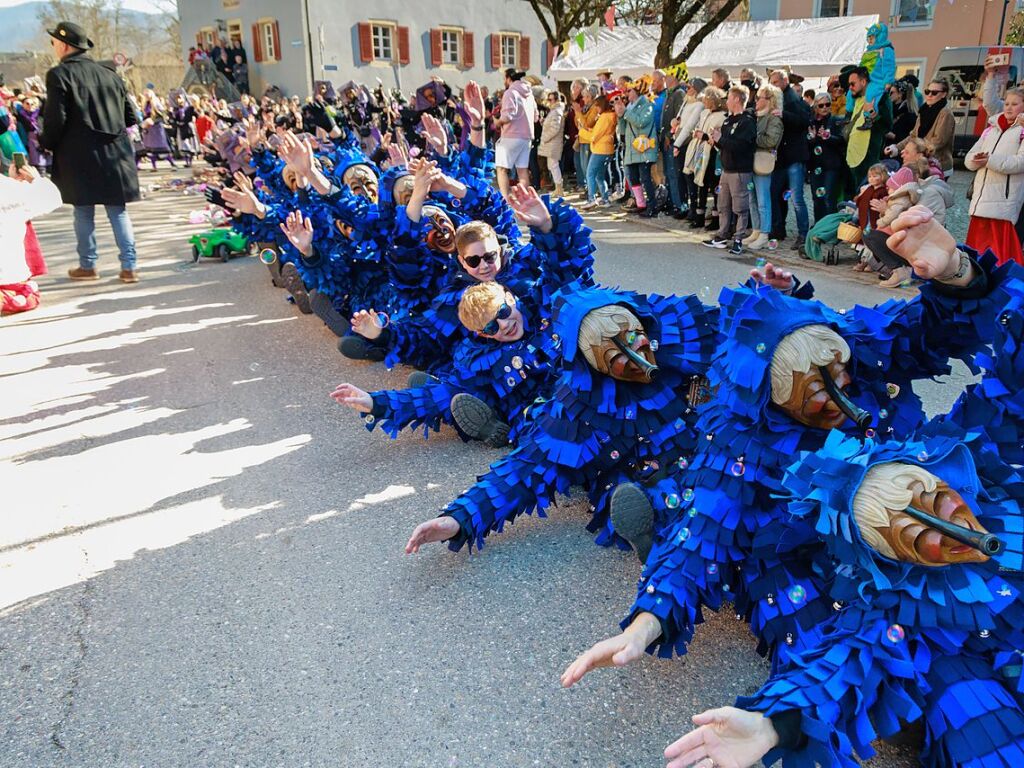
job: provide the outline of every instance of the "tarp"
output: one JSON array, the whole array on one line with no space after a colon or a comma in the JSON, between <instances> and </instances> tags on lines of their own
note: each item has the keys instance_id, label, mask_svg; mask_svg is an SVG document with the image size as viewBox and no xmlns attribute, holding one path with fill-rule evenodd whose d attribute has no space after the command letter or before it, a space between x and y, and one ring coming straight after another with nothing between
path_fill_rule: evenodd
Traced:
<instances>
[{"instance_id":1,"label":"tarp","mask_svg":"<svg viewBox=\"0 0 1024 768\"><path fill-rule=\"evenodd\" d=\"M796 19L723 23L702 42L686 63L690 75L708 78L713 68L724 67L737 75L740 68L749 67L758 72L786 67L806 77L826 77L837 72L845 64L858 64L866 47L866 29L879 20L878 14L834 18ZM579 77L594 78L599 69L611 69L615 75L638 76L653 69L660 28L654 25L604 29L585 33L583 50L573 39L569 44L569 54L560 56L549 68L549 75L559 80L569 80ZM681 51L691 36L702 25L689 23L678 35L674 44L674 53Z\"/></svg>"}]
</instances>

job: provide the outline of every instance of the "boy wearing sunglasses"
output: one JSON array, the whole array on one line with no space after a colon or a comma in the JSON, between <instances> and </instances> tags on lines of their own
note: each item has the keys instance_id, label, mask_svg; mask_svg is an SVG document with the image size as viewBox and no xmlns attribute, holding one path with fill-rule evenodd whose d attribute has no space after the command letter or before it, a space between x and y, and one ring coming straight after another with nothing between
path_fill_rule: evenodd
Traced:
<instances>
[{"instance_id":1,"label":"boy wearing sunglasses","mask_svg":"<svg viewBox=\"0 0 1024 768\"><path fill-rule=\"evenodd\" d=\"M424 434L439 430L441 423L454 424L464 438L476 439L496 448L515 443L528 423L532 405L540 398L549 398L556 374L559 352L551 330L550 314L541 285L523 280L515 285L515 291L496 282L482 282L466 289L458 305L458 317L468 334L455 348L452 365L436 378L431 376L423 386L400 390L387 390L368 393L350 384L340 384L330 396L338 403L363 413L369 429L378 426L393 438L405 427L424 427Z\"/></svg>"},{"instance_id":2,"label":"boy wearing sunglasses","mask_svg":"<svg viewBox=\"0 0 1024 768\"><path fill-rule=\"evenodd\" d=\"M575 209L559 200L542 199L534 189L517 186L510 191L508 204L518 221L531 228L531 241L526 245L504 242L495 228L485 221L472 221L459 227L455 234L457 269L449 270L447 286L437 295L429 310L383 327L378 314L372 310L356 312L351 321L353 332L372 343L388 366L403 363L428 371L435 371L451 362L453 349L466 333L458 318L458 305L466 289L479 283L499 280L507 283L522 280L539 281L550 295L573 280L592 281L593 250L588 229Z\"/></svg>"}]
</instances>

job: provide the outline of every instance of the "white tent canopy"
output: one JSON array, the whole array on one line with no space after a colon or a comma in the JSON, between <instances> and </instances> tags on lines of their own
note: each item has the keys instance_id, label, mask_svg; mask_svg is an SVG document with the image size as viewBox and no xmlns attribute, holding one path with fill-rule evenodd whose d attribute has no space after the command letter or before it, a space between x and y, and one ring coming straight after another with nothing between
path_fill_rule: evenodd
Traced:
<instances>
[{"instance_id":1,"label":"white tent canopy","mask_svg":"<svg viewBox=\"0 0 1024 768\"><path fill-rule=\"evenodd\" d=\"M707 78L715 67L723 67L737 73L740 68L749 67L757 71L785 68L809 78L826 77L848 64L858 64L866 47L866 29L880 19L876 14L835 18L798 19L723 23L700 44L686 63L690 74ZM570 80L578 77L594 78L598 70L609 68L617 75L639 76L652 70L660 31L657 25L601 29L586 33L582 51L573 39L570 43L570 54L562 56L552 63L548 75L558 80ZM689 23L678 35L674 44L674 53L681 51L691 36L702 25Z\"/></svg>"}]
</instances>

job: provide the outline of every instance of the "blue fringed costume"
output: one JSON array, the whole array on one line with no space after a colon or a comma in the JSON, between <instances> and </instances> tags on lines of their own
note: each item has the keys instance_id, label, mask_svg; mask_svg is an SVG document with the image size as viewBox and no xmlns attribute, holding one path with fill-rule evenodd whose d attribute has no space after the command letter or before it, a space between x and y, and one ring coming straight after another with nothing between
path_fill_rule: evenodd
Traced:
<instances>
[{"instance_id":1,"label":"blue fringed costume","mask_svg":"<svg viewBox=\"0 0 1024 768\"><path fill-rule=\"evenodd\" d=\"M974 283L965 289L953 289L934 282L925 285L916 299L836 312L817 302L800 301L767 288L724 289L721 296L721 338L709 379L716 396L700 413L698 449L686 468L676 475L671 522L659 535L640 581L637 599L624 626L641 610L659 617L663 634L650 650L665 656L684 653L705 606L717 610L725 600L733 599L739 618L747 619L760 642L759 651L776 657L817 643L820 623L833 611L827 583L817 572L823 550L811 536L786 548L777 546L787 515L784 501L783 471L799 452L818 450L827 432L800 424L771 403L770 365L777 345L787 335L804 326L822 324L836 331L850 347L848 397L872 416L872 426L865 434L848 421L848 435L886 440L909 436L925 420L921 403L911 387L914 380L948 373L950 356L968 363L990 338L996 313L1020 283L1018 272L996 267L990 255L969 254L979 268Z\"/></svg>"},{"instance_id":2,"label":"blue fringed costume","mask_svg":"<svg viewBox=\"0 0 1024 768\"><path fill-rule=\"evenodd\" d=\"M588 529L599 532L597 542L606 546L616 538L609 526L604 501L611 488L626 480L654 481L660 470L693 450L693 411L683 394L707 369L714 340L714 313L693 297L647 297L625 291L570 285L554 298L554 340L560 350L562 368L549 400L537 403L532 410L532 423L513 452L491 466L491 470L441 512L458 520L461 530L448 544L455 551L465 545L482 547L487 536L514 521L518 515L535 511L543 517L558 493L567 494L574 485L583 486L596 510ZM623 305L639 318L651 341L660 372L651 383L622 382L593 370L576 348L580 325L590 310L609 305Z\"/></svg>"}]
</instances>

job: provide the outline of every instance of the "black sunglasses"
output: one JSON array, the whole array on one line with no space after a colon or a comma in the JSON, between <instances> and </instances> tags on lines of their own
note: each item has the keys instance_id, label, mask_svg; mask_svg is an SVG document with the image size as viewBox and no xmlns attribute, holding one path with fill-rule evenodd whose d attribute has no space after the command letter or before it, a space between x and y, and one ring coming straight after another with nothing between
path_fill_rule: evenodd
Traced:
<instances>
[{"instance_id":1,"label":"black sunglasses","mask_svg":"<svg viewBox=\"0 0 1024 768\"><path fill-rule=\"evenodd\" d=\"M500 255L500 251L490 251L480 255L473 255L463 257L467 266L475 269L480 265L481 261L485 261L489 264L493 264Z\"/></svg>"},{"instance_id":2,"label":"black sunglasses","mask_svg":"<svg viewBox=\"0 0 1024 768\"><path fill-rule=\"evenodd\" d=\"M501 306L496 313L495 318L487 323L479 332L484 335L491 336L495 335L500 331L499 321L506 320L511 316L513 308L506 301Z\"/></svg>"},{"instance_id":3,"label":"black sunglasses","mask_svg":"<svg viewBox=\"0 0 1024 768\"><path fill-rule=\"evenodd\" d=\"M926 89L923 91L924 95L941 95L946 92L942 90L936 90Z\"/></svg>"}]
</instances>

